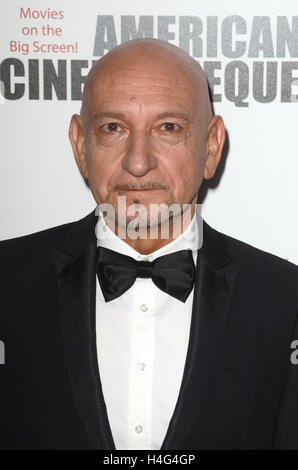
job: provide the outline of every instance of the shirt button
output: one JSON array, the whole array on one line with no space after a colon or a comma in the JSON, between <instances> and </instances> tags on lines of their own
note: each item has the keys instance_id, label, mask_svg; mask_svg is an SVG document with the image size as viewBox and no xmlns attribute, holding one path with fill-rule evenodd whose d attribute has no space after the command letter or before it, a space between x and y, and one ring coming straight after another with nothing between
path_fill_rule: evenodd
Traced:
<instances>
[{"instance_id":1,"label":"shirt button","mask_svg":"<svg viewBox=\"0 0 298 470\"><path fill-rule=\"evenodd\" d=\"M148 308L146 304L142 304L141 303L140 308L143 312L145 312L149 309Z\"/></svg>"},{"instance_id":2,"label":"shirt button","mask_svg":"<svg viewBox=\"0 0 298 470\"><path fill-rule=\"evenodd\" d=\"M135 428L136 433L138 433L139 434L143 432L143 426L141 425L137 425Z\"/></svg>"},{"instance_id":3,"label":"shirt button","mask_svg":"<svg viewBox=\"0 0 298 470\"><path fill-rule=\"evenodd\" d=\"M137 369L141 371L145 370L146 364L144 363L140 363L136 366L139 368Z\"/></svg>"}]
</instances>

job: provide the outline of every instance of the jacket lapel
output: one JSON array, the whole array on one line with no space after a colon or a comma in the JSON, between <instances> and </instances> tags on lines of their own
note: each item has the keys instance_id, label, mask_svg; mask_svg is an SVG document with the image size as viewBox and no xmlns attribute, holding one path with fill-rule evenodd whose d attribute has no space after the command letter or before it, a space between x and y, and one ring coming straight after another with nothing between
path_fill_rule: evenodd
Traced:
<instances>
[{"instance_id":1,"label":"jacket lapel","mask_svg":"<svg viewBox=\"0 0 298 470\"><path fill-rule=\"evenodd\" d=\"M115 446L108 420L106 407L102 392L98 368L96 349L95 308L96 268L95 264L96 258L96 242L95 231L96 218L94 212L85 218L74 223L67 235L63 247L52 249L52 256L56 277L60 307L60 325L71 389L78 411L94 449L115 449Z\"/></svg>"},{"instance_id":2,"label":"jacket lapel","mask_svg":"<svg viewBox=\"0 0 298 470\"><path fill-rule=\"evenodd\" d=\"M161 450L171 450L184 449L183 445L187 445L185 439L193 423L208 399L208 386L212 377L222 345L224 334L232 304L237 275L239 268L239 263L233 262L222 239L221 234L213 229L203 220L203 247L198 251L196 279L194 287L193 305L189 343L184 371L179 396Z\"/></svg>"}]
</instances>

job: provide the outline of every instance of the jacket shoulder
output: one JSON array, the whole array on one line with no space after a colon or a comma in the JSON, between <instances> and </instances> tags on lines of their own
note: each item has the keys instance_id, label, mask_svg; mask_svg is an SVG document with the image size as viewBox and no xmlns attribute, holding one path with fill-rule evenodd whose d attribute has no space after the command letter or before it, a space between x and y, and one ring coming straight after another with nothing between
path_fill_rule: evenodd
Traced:
<instances>
[{"instance_id":1,"label":"jacket shoulder","mask_svg":"<svg viewBox=\"0 0 298 470\"><path fill-rule=\"evenodd\" d=\"M37 246L40 243L45 243L48 241L53 241L56 239L58 239L66 233L68 229L72 226L74 222L67 223L52 227L32 233L25 235L20 236L5 240L0 241L0 252L14 250L20 248L20 249L27 248L31 245Z\"/></svg>"},{"instance_id":2,"label":"jacket shoulder","mask_svg":"<svg viewBox=\"0 0 298 470\"><path fill-rule=\"evenodd\" d=\"M59 245L60 243L65 237L69 231L71 231L76 225L80 231L80 227L85 226L89 219L94 218L94 211L81 219L62 224L29 234L5 240L0 241L0 258L9 257L14 253L18 253L22 252L23 254L27 251L34 251L35 253L47 246L52 246Z\"/></svg>"},{"instance_id":3,"label":"jacket shoulder","mask_svg":"<svg viewBox=\"0 0 298 470\"><path fill-rule=\"evenodd\" d=\"M279 256L263 250L248 243L235 238L225 233L220 232L216 230L217 234L221 236L231 256L234 260L239 262L246 272L250 272L253 277L264 285L268 283L272 284L273 283L280 288L288 288L292 291L297 291L298 280L298 266L292 262Z\"/></svg>"},{"instance_id":4,"label":"jacket shoulder","mask_svg":"<svg viewBox=\"0 0 298 470\"><path fill-rule=\"evenodd\" d=\"M297 272L298 270L298 266L294 263L277 255L274 254L256 247L248 243L249 242L242 241L222 232L219 232L223 238L231 253L233 255L242 259L246 258L250 260L256 258L260 262L268 263L272 266L282 267L283 266Z\"/></svg>"}]
</instances>

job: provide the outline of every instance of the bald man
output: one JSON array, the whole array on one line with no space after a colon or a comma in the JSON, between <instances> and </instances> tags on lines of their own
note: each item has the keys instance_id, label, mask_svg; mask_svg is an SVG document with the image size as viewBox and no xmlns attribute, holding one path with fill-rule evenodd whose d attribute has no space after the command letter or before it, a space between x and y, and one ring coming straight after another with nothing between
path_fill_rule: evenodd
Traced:
<instances>
[{"instance_id":1,"label":"bald man","mask_svg":"<svg viewBox=\"0 0 298 470\"><path fill-rule=\"evenodd\" d=\"M69 132L73 153L81 175L88 183L96 202L96 208L81 220L0 243L1 268L0 338L5 346L5 363L0 366L0 448L7 449L102 449L108 450L298 449L298 367L295 349L298 338L298 266L214 230L201 218L197 199L202 180L212 178L220 160L225 138L223 118L212 114L206 79L198 63L178 47L156 39L136 39L116 47L94 64L86 80L80 114L72 116Z\"/></svg>"}]
</instances>

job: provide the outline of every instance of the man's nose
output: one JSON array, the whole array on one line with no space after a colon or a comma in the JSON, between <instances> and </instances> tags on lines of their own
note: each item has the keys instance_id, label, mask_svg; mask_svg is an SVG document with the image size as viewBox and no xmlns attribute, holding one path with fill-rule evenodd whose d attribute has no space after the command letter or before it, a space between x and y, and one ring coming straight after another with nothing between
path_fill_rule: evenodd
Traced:
<instances>
[{"instance_id":1,"label":"man's nose","mask_svg":"<svg viewBox=\"0 0 298 470\"><path fill-rule=\"evenodd\" d=\"M151 139L146 130L141 130L139 129L132 132L129 137L128 146L125 157L123 159L122 163L122 167L130 173L135 176L141 177L151 170L157 167L157 162L156 158L153 154L152 149L152 144Z\"/></svg>"}]
</instances>

